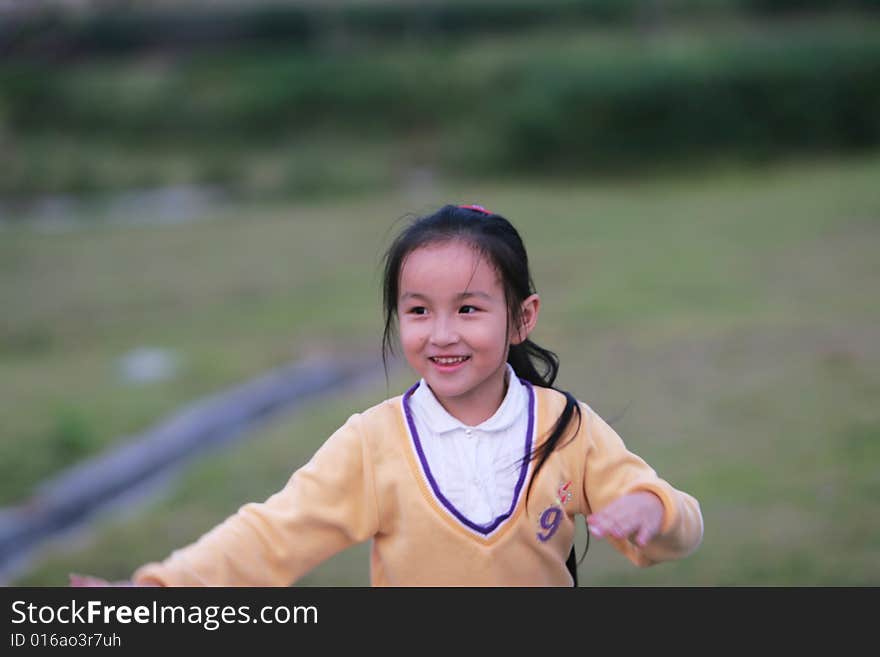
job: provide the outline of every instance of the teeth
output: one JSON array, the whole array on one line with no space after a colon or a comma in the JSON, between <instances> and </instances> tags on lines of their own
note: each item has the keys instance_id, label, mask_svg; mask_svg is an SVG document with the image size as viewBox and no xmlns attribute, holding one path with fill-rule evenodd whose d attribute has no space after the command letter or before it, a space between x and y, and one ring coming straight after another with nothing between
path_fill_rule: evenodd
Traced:
<instances>
[{"instance_id":1,"label":"teeth","mask_svg":"<svg viewBox=\"0 0 880 657\"><path fill-rule=\"evenodd\" d=\"M453 358L433 358L434 361L440 364L447 364L445 365L460 363L467 359L467 357L455 357Z\"/></svg>"}]
</instances>

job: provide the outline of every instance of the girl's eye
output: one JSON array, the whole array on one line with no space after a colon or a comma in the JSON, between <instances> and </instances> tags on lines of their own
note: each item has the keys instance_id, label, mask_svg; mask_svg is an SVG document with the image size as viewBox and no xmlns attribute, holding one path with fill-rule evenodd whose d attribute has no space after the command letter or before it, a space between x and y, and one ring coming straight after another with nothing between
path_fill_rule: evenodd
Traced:
<instances>
[{"instance_id":1,"label":"girl's eye","mask_svg":"<svg viewBox=\"0 0 880 657\"><path fill-rule=\"evenodd\" d=\"M409 314L413 314L420 315L425 314L426 310L424 307L414 307L409 310Z\"/></svg>"},{"instance_id":2,"label":"girl's eye","mask_svg":"<svg viewBox=\"0 0 880 657\"><path fill-rule=\"evenodd\" d=\"M478 310L475 306L469 305L465 305L461 307L460 311L465 313L463 314L472 314Z\"/></svg>"}]
</instances>

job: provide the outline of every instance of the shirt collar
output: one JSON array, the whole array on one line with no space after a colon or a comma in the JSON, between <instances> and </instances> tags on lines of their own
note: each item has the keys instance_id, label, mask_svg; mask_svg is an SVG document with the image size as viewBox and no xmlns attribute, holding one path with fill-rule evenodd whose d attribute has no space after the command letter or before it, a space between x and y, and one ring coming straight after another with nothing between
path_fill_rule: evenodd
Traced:
<instances>
[{"instance_id":1,"label":"shirt collar","mask_svg":"<svg viewBox=\"0 0 880 657\"><path fill-rule=\"evenodd\" d=\"M411 396L410 401L414 412L423 419L434 433L440 434L455 430L462 430L468 428L475 428L484 432L495 432L507 429L516 421L525 408L527 399L527 395L523 384L514 372L512 366L507 362L508 382L507 392L499 407L492 416L475 427L469 427L453 416L441 405L423 378Z\"/></svg>"}]
</instances>

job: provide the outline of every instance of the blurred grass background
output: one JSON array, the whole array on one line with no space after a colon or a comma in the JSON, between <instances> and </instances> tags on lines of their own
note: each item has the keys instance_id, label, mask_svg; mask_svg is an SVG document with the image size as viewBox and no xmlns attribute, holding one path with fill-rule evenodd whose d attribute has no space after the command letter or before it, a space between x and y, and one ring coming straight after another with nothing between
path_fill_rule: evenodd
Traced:
<instances>
[{"instance_id":1,"label":"blurred grass background","mask_svg":"<svg viewBox=\"0 0 880 657\"><path fill-rule=\"evenodd\" d=\"M707 531L700 551L683 561L640 571L595 540L579 572L585 585L859 585L880 583L880 530L870 504L880 496L880 346L876 297L880 235L880 33L872 1L839 4L832 14L813 2L764 3L753 1L578 3L460 2L417 4L335 2L330 13L307 4L275 4L267 24L263 5L134 3L125 11L71 12L55 2L0 23L0 274L0 491L4 506L21 501L47 476L148 426L190 401L309 353L378 353L381 337L379 260L400 218L451 202L478 202L508 217L522 231L544 306L535 339L561 356L560 386L591 404L661 475L701 500ZM397 371L387 386L315 404L194 465L153 504L97 523L95 530L48 550L14 584L63 585L70 570L118 578L192 540L244 503L272 494L350 414L405 389L413 375ZM191 222L138 221L105 199L171 185L222 191L219 201L194 208ZM159 346L179 355L181 368L171 380L136 386L120 383L117 360L140 345ZM301 582L304 586L368 584L366 545L328 561Z\"/></svg>"}]
</instances>

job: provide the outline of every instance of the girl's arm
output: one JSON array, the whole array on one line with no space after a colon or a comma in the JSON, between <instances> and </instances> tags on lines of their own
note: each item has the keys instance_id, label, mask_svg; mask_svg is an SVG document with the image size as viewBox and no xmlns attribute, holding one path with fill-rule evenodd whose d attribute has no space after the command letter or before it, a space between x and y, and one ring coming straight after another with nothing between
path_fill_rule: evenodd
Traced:
<instances>
[{"instance_id":1,"label":"girl's arm","mask_svg":"<svg viewBox=\"0 0 880 657\"><path fill-rule=\"evenodd\" d=\"M69 585L72 587L127 587L134 586L130 580L117 581L113 582L104 579L86 575L71 573L69 576Z\"/></svg>"},{"instance_id":2,"label":"girl's arm","mask_svg":"<svg viewBox=\"0 0 880 657\"><path fill-rule=\"evenodd\" d=\"M91 576L72 573L69 576L69 585L72 587L134 587L139 585L134 584L131 580L111 581ZM144 584L143 586L156 586L153 584Z\"/></svg>"},{"instance_id":3,"label":"girl's arm","mask_svg":"<svg viewBox=\"0 0 880 657\"><path fill-rule=\"evenodd\" d=\"M359 415L354 415L328 439L308 463L293 474L285 488L262 503L245 505L234 515L190 545L174 552L164 562L147 564L134 573L132 580L135 585L192 586L288 586L318 564L346 547L368 539L377 532L378 518L371 461Z\"/></svg>"},{"instance_id":4,"label":"girl's arm","mask_svg":"<svg viewBox=\"0 0 880 657\"><path fill-rule=\"evenodd\" d=\"M702 540L703 522L699 502L690 495L676 489L663 479L641 458L627 450L619 435L588 407L582 406L586 418L588 442L584 473L584 495L591 512L587 521L595 531L594 535L607 537L610 542L636 565L643 566L684 557L696 550Z\"/></svg>"}]
</instances>

